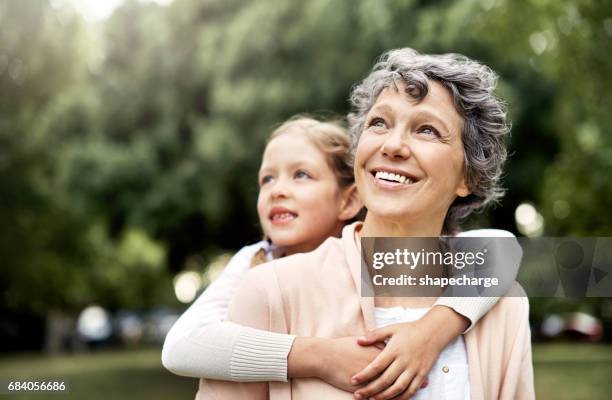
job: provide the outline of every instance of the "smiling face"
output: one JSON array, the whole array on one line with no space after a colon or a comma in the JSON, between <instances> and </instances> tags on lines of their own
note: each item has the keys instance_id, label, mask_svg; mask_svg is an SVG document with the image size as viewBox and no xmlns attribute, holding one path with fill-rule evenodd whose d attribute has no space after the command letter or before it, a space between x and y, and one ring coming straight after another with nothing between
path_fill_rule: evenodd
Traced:
<instances>
[{"instance_id":1,"label":"smiling face","mask_svg":"<svg viewBox=\"0 0 612 400\"><path fill-rule=\"evenodd\" d=\"M274 138L266 147L259 173L259 182L260 188L257 207L261 226L267 237L276 245L284 248L286 254L310 251L319 246L327 237L339 235L344 225L341 214L345 203L345 196L347 189L340 189L336 176L330 167L323 153L303 134L286 133Z\"/></svg>"},{"instance_id":2,"label":"smiling face","mask_svg":"<svg viewBox=\"0 0 612 400\"><path fill-rule=\"evenodd\" d=\"M364 225L363 233L373 235L436 236L440 234L447 211L457 196L466 196L470 193L464 180L464 153L462 139L463 118L455 109L450 93L438 82L428 80L429 90L425 98L417 100L405 93L405 84L399 83L397 92L394 86L384 89L367 115L364 127L357 146L355 164L355 178L361 198L368 211Z\"/></svg>"}]
</instances>

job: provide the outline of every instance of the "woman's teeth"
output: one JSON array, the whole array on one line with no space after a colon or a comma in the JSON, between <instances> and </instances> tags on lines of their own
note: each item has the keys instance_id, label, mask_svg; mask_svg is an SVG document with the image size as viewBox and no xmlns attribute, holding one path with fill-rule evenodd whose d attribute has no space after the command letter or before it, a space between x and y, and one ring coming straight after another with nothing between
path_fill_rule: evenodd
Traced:
<instances>
[{"instance_id":1,"label":"woman's teeth","mask_svg":"<svg viewBox=\"0 0 612 400\"><path fill-rule=\"evenodd\" d=\"M414 182L409 178L405 176L397 174L382 171L378 171L375 175L376 178L388 181L397 182L403 184L410 184Z\"/></svg>"},{"instance_id":2,"label":"woman's teeth","mask_svg":"<svg viewBox=\"0 0 612 400\"><path fill-rule=\"evenodd\" d=\"M281 213L275 214L272 216L272 220L275 221L285 221L294 219L296 217L294 214L287 212L285 213Z\"/></svg>"}]
</instances>

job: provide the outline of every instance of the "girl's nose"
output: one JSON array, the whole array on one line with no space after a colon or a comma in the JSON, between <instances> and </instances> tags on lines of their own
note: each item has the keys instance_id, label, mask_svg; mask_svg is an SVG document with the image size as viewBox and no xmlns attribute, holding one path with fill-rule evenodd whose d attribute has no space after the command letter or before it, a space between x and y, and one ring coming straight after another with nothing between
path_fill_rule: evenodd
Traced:
<instances>
[{"instance_id":1,"label":"girl's nose","mask_svg":"<svg viewBox=\"0 0 612 400\"><path fill-rule=\"evenodd\" d=\"M274 198L285 198L289 196L289 192L288 185L283 179L278 179L274 184L271 191L271 197Z\"/></svg>"}]
</instances>

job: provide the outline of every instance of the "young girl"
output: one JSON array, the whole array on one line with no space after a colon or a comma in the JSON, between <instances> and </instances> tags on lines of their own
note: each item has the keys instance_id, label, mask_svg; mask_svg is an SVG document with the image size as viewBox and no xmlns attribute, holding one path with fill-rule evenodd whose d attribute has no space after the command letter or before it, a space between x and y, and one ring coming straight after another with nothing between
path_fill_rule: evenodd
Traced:
<instances>
[{"instance_id":1,"label":"young girl","mask_svg":"<svg viewBox=\"0 0 612 400\"><path fill-rule=\"evenodd\" d=\"M349 159L350 137L347 131L338 124L297 116L285 122L272 133L265 149L259 175L258 215L266 240L242 248L231 260L223 272L179 319L168 333L163 347L162 362L167 369L179 375L239 381L266 380L287 381L287 357L295 337L254 330L226 322L228 304L240 282L242 275L255 265L280 257L313 250L330 236L339 236L344 225L355 217L362 207L355 193L352 167ZM250 351L257 349L257 359L251 359Z\"/></svg>"},{"instance_id":2,"label":"young girl","mask_svg":"<svg viewBox=\"0 0 612 400\"><path fill-rule=\"evenodd\" d=\"M353 391L362 386L351 384L350 377L368 365L381 351L375 347L358 345L355 338L332 339L299 337L250 328L226 321L229 303L245 273L257 264L284 256L312 251L329 237L339 237L344 226L356 216L362 205L356 193L350 156L351 137L340 125L298 116L286 122L273 132L265 150L259 176L258 214L266 240L243 248L232 259L222 274L179 319L168 334L163 348L162 362L167 369L179 375L244 382L255 381L285 381L289 378L303 376L308 372L343 390ZM442 348L473 324L494 304L497 299L447 299L440 299L432 309L412 327L419 333L407 339L402 349L424 361L424 374L428 372L427 364L433 364ZM325 368L312 368L322 355L338 354L330 359ZM504 231L487 230L481 236L505 236L512 235ZM439 340L435 343L429 338L435 331ZM470 235L478 235L478 231L471 231ZM390 385L380 385L381 391Z\"/></svg>"}]
</instances>

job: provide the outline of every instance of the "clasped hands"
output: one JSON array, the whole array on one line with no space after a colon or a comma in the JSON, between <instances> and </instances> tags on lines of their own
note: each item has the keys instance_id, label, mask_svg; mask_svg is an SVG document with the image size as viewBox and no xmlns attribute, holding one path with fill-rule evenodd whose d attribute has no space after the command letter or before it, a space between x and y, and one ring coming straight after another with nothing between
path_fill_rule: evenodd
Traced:
<instances>
[{"instance_id":1,"label":"clasped hands","mask_svg":"<svg viewBox=\"0 0 612 400\"><path fill-rule=\"evenodd\" d=\"M419 389L428 386L427 376L443 349L454 339L468 328L470 320L446 306L434 306L427 314L417 321L389 325L369 332L363 337L347 337L335 339L311 338L296 338L288 359L289 374L290 378L316 377L340 389L354 393L355 399L396 400L405 400L415 395Z\"/></svg>"},{"instance_id":2,"label":"clasped hands","mask_svg":"<svg viewBox=\"0 0 612 400\"><path fill-rule=\"evenodd\" d=\"M302 348L301 354L308 355L310 362L300 364L305 367L299 370L294 367L291 377L317 377L340 389L354 393L354 399L374 399L378 400L395 399L409 399L421 388L427 386L427 376L444 346L429 330L425 329L417 321L391 325L371 331L362 337L347 337L332 339L311 338L307 339L296 339L294 346ZM292 359L293 349L289 361L289 366L298 364Z\"/></svg>"}]
</instances>

